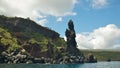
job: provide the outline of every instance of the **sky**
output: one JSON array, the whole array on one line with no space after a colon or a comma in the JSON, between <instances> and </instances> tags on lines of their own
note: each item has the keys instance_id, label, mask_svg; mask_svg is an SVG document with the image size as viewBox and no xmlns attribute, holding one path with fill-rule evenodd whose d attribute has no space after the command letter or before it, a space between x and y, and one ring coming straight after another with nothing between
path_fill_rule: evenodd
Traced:
<instances>
[{"instance_id":1,"label":"sky","mask_svg":"<svg viewBox=\"0 0 120 68\"><path fill-rule=\"evenodd\" d=\"M72 19L74 23L76 34L76 39L78 47L78 48L83 49L120 49L120 0L0 0L0 15L12 16L12 17L16 16L19 17L28 18L28 17L32 20L34 20L38 24L49 28L59 33L61 37L65 38L65 31L68 27L67 25L70 19Z\"/></svg>"}]
</instances>

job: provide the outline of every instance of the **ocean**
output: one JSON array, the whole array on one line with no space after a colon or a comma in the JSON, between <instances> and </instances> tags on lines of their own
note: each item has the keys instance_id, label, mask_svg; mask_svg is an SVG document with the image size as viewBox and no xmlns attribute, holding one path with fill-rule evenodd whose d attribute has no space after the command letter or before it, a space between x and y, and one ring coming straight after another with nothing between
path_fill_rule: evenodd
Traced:
<instances>
[{"instance_id":1,"label":"ocean","mask_svg":"<svg viewBox=\"0 0 120 68\"><path fill-rule=\"evenodd\" d=\"M120 68L120 61L112 61L110 62L101 62L93 63L89 63L75 64L0 64L0 68Z\"/></svg>"}]
</instances>

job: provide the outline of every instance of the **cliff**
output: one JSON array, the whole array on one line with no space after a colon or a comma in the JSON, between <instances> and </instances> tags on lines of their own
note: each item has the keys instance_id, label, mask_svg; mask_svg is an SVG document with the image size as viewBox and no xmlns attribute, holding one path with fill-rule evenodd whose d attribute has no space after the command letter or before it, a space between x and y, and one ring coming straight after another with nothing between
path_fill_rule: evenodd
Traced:
<instances>
[{"instance_id":1,"label":"cliff","mask_svg":"<svg viewBox=\"0 0 120 68\"><path fill-rule=\"evenodd\" d=\"M1 49L1 53L2 51L6 51L11 52L17 49L24 49L28 52L27 53L34 57L48 57L50 56L47 56L48 46L47 47L49 41L52 45L53 45L55 50L57 50L57 47L64 47L65 43L64 39L59 37L59 33L55 32L55 31L37 24L37 23L33 21L28 18L26 19L18 17L8 17L1 15L0 16L0 30L1 28L0 32L1 30L0 36L3 36L0 39L0 46L2 50ZM14 46L13 44L14 40L16 45ZM8 38L7 34L9 34L10 38ZM5 34L5 36L4 36L1 34ZM4 41L3 41L4 38L6 40ZM4 42L6 41L7 39L7 42ZM4 31L1 31L2 30Z\"/></svg>"}]
</instances>

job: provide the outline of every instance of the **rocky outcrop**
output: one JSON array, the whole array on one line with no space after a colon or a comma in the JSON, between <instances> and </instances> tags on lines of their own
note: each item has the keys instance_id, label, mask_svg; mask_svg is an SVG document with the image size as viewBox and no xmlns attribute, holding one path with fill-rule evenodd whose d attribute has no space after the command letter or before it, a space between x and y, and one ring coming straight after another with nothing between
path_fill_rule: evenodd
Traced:
<instances>
[{"instance_id":1,"label":"rocky outcrop","mask_svg":"<svg viewBox=\"0 0 120 68\"><path fill-rule=\"evenodd\" d=\"M74 25L72 20L71 19L68 23L68 29L66 29L65 36L66 34L67 41L67 45L66 49L67 55L68 56L70 57L67 57L68 61L67 63L80 63L87 62L92 63L97 62L97 60L94 56L93 54L89 54L88 58L85 58L84 54L79 50L77 48L77 44L75 39L76 35L74 28ZM85 60L86 59L88 60Z\"/></svg>"},{"instance_id":2,"label":"rocky outcrop","mask_svg":"<svg viewBox=\"0 0 120 68\"><path fill-rule=\"evenodd\" d=\"M67 42L67 47L66 48L67 56L69 56L68 59L69 57L69 62L72 63L79 63L77 62L81 63L84 62L84 58L85 60L84 55L80 52L81 51L77 49L77 44L75 39L76 35L74 28L74 25L72 20L71 19L68 23L68 29L66 29L65 36L66 34Z\"/></svg>"},{"instance_id":3,"label":"rocky outcrop","mask_svg":"<svg viewBox=\"0 0 120 68\"><path fill-rule=\"evenodd\" d=\"M80 56L81 54L81 53L77 48L77 44L75 39L76 35L74 28L74 25L72 20L70 20L68 24L68 29L66 29L65 36L66 34L67 41L67 45L66 50L68 54L69 55L76 56Z\"/></svg>"}]
</instances>

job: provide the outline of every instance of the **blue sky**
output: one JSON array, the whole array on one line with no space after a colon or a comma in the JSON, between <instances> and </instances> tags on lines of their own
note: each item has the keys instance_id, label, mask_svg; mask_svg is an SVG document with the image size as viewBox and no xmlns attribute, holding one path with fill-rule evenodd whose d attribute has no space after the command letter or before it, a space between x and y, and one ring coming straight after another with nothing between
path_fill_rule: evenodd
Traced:
<instances>
[{"instance_id":1,"label":"blue sky","mask_svg":"<svg viewBox=\"0 0 120 68\"><path fill-rule=\"evenodd\" d=\"M83 49L120 49L120 0L0 0L0 15L4 15L12 17L16 16L19 17L27 18L28 17L32 20L33 20L40 25L47 27L53 30L54 30L60 34L60 36L65 38L65 31L68 27L67 25L69 20L72 19L74 23L76 34L76 39L78 47L78 48Z\"/></svg>"},{"instance_id":2,"label":"blue sky","mask_svg":"<svg viewBox=\"0 0 120 68\"><path fill-rule=\"evenodd\" d=\"M48 23L47 23L44 25L60 33L63 38L64 34L64 33L67 27L67 24L70 19L72 19L74 23L75 27L76 33L85 32L90 32L97 28L105 26L109 24L114 24L118 26L119 28L120 26L120 1L118 0L112 0L106 1L109 3L103 6L100 7L102 8L94 8L89 4L91 3L84 1L86 0L79 0L77 4L74 7L73 11L77 13L76 15L72 16L68 16L62 17L62 21L58 22L56 21L56 17L51 17L53 16L48 17L48 21L49 19Z\"/></svg>"}]
</instances>

